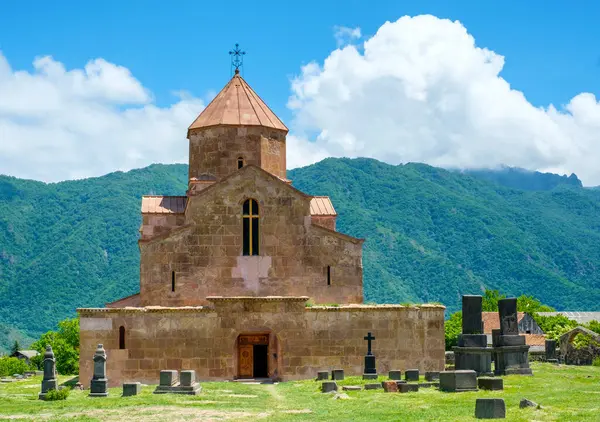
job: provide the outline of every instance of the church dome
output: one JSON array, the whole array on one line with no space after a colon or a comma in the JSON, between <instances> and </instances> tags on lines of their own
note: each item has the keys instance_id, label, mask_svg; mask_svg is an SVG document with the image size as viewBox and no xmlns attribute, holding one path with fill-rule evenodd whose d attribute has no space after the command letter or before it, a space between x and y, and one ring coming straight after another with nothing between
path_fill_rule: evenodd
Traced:
<instances>
[{"instance_id":1,"label":"church dome","mask_svg":"<svg viewBox=\"0 0 600 422\"><path fill-rule=\"evenodd\" d=\"M228 83L194 121L188 129L191 130L223 125L226 126L260 126L280 130L287 132L288 128L282 122L237 72Z\"/></svg>"}]
</instances>

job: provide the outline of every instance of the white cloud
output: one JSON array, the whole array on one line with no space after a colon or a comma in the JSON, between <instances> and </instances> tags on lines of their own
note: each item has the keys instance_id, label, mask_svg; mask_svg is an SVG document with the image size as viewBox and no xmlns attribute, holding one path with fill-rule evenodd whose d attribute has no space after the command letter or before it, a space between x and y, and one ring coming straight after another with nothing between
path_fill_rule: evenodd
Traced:
<instances>
[{"instance_id":1,"label":"white cloud","mask_svg":"<svg viewBox=\"0 0 600 422\"><path fill-rule=\"evenodd\" d=\"M348 45L331 53L322 64L309 63L292 83L292 94L287 105L294 111L295 149L305 152L294 163L298 165L309 164L323 156L370 156L390 163L425 162L436 166L467 168L494 167L503 164L531 169L576 172L587 185L600 183L600 104L591 93L578 94L564 107L535 108L520 92L515 90L499 75L504 65L504 57L484 48L477 47L473 38L462 24L429 16L401 17L397 22L383 24L373 37L365 41L362 49ZM316 140L310 143L300 134L317 132Z\"/></svg>"},{"instance_id":2,"label":"white cloud","mask_svg":"<svg viewBox=\"0 0 600 422\"><path fill-rule=\"evenodd\" d=\"M127 170L157 162L187 162L186 129L205 105L202 101L184 93L175 93L175 103L163 108L155 106L150 92L124 68L100 59L93 60L86 64L84 69L66 70L63 64L50 57L36 58L33 72L12 70L7 60L0 52L0 173L47 181L52 181L101 175L116 170Z\"/></svg>"},{"instance_id":3,"label":"white cloud","mask_svg":"<svg viewBox=\"0 0 600 422\"><path fill-rule=\"evenodd\" d=\"M361 38L361 30L359 27L353 28L342 26L334 26L334 35L338 48L351 43L353 41Z\"/></svg>"}]
</instances>

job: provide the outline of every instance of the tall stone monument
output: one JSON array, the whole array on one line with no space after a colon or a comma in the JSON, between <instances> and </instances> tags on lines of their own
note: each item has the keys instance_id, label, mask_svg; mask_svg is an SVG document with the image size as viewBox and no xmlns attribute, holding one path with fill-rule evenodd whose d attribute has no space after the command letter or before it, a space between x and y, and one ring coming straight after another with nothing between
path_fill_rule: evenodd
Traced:
<instances>
[{"instance_id":1,"label":"tall stone monument","mask_svg":"<svg viewBox=\"0 0 600 422\"><path fill-rule=\"evenodd\" d=\"M376 338L368 331L368 335L363 338L368 342L368 349L367 353L364 358L364 364L363 379L377 379L376 362L375 357L372 352L372 342Z\"/></svg>"},{"instance_id":2,"label":"tall stone monument","mask_svg":"<svg viewBox=\"0 0 600 422\"><path fill-rule=\"evenodd\" d=\"M458 339L458 346L453 348L455 359L455 370L475 370L478 376L487 375L492 375L491 366L492 349L487 347L487 336L483 333L482 310L482 296L470 295L462 295L462 333Z\"/></svg>"},{"instance_id":3,"label":"tall stone monument","mask_svg":"<svg viewBox=\"0 0 600 422\"><path fill-rule=\"evenodd\" d=\"M500 325L500 332L493 337L495 369L494 373L497 375L505 375L516 374L531 375L532 372L529 366L529 347L525 342L525 336L519 335L517 313L517 298L506 298L498 301Z\"/></svg>"},{"instance_id":4,"label":"tall stone monument","mask_svg":"<svg viewBox=\"0 0 600 422\"><path fill-rule=\"evenodd\" d=\"M41 391L38 396L40 400L45 400L47 392L51 390L57 390L58 384L56 376L56 362L54 354L50 345L46 345L46 350L44 354L43 367L43 378L41 386Z\"/></svg>"},{"instance_id":5,"label":"tall stone monument","mask_svg":"<svg viewBox=\"0 0 600 422\"><path fill-rule=\"evenodd\" d=\"M108 380L106 377L106 364L107 356L102 344L99 343L93 358L94 364L93 376L90 385L90 392L89 396L94 397L104 397L108 396Z\"/></svg>"}]
</instances>

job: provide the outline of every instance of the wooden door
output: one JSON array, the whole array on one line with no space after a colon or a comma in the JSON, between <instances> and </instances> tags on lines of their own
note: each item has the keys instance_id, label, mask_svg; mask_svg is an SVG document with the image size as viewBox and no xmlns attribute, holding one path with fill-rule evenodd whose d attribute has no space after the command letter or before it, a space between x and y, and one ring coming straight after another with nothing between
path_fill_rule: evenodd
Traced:
<instances>
[{"instance_id":1,"label":"wooden door","mask_svg":"<svg viewBox=\"0 0 600 422\"><path fill-rule=\"evenodd\" d=\"M239 345L239 378L253 378L253 366L254 362L253 355L253 345L249 344L250 345Z\"/></svg>"}]
</instances>

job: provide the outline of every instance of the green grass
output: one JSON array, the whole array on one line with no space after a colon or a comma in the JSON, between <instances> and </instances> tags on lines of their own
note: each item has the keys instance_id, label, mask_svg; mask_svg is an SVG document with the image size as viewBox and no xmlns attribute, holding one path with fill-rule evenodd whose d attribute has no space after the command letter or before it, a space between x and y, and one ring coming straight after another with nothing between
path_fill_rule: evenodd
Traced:
<instances>
[{"instance_id":1,"label":"green grass","mask_svg":"<svg viewBox=\"0 0 600 422\"><path fill-rule=\"evenodd\" d=\"M347 392L348 400L334 400L332 394L319 393L320 382L311 381L286 382L275 385L252 385L229 382L205 382L200 396L153 395L154 386L145 386L140 396L121 398L121 388L111 388L109 398L88 398L88 391L73 390L65 401L44 402L37 399L40 383L39 377L19 382L0 384L0 419L61 421L65 420L90 421L112 420L125 421L249 420L272 421L395 421L399 420L456 421L474 420L475 399L479 397L496 397L505 399L507 408L507 421L600 421L600 367L587 367L557 366L533 363L534 376L509 376L504 378L505 390L498 392L442 393L435 389L422 389L417 393L402 394L385 393L381 390ZM524 397L541 404L542 409L519 409L519 402ZM366 382L357 377L349 377L338 385L361 385ZM68 381L68 377L61 377L60 382Z\"/></svg>"}]
</instances>

